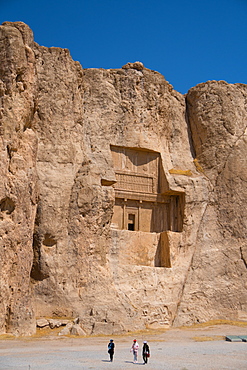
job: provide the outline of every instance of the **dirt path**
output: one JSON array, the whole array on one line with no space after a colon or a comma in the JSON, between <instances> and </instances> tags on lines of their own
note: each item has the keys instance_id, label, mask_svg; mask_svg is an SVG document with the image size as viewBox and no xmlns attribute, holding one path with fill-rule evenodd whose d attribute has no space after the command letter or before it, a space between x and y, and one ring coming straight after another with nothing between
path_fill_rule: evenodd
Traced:
<instances>
[{"instance_id":1,"label":"dirt path","mask_svg":"<svg viewBox=\"0 0 247 370\"><path fill-rule=\"evenodd\" d=\"M133 369L145 366L152 370L160 369L173 370L221 370L225 369L234 370L247 370L247 342L225 342L225 335L247 335L247 327L243 327L228 325L213 325L215 326L181 329L171 329L164 332L152 332L135 334L135 338L129 335L113 337L116 346L116 350L113 363L108 362L107 345L110 338L106 337L74 338L51 337L35 339L28 339L0 340L0 370L13 370L20 369L31 370L100 369ZM151 351L151 357L148 365L143 365L142 356L139 350L138 364L133 364L133 357L129 350L133 339L137 339L141 347L144 339L148 341Z\"/></svg>"}]
</instances>

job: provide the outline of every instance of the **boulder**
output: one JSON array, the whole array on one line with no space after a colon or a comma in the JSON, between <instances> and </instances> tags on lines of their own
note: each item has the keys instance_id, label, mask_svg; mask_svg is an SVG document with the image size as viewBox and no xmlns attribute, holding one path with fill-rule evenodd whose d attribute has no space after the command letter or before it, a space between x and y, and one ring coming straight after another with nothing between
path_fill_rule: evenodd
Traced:
<instances>
[{"instance_id":1,"label":"boulder","mask_svg":"<svg viewBox=\"0 0 247 370\"><path fill-rule=\"evenodd\" d=\"M41 319L36 320L36 323L37 327L41 328L49 326L49 321L43 318Z\"/></svg>"},{"instance_id":2,"label":"boulder","mask_svg":"<svg viewBox=\"0 0 247 370\"><path fill-rule=\"evenodd\" d=\"M71 329L70 332L71 335L80 336L85 336L86 334L84 330L83 330L79 324L74 324Z\"/></svg>"}]
</instances>

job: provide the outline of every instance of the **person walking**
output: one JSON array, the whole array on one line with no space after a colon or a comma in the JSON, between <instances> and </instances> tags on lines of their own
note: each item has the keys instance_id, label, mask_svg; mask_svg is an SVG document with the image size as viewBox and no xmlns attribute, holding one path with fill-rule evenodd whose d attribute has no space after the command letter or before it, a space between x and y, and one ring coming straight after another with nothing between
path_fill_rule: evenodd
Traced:
<instances>
[{"instance_id":1,"label":"person walking","mask_svg":"<svg viewBox=\"0 0 247 370\"><path fill-rule=\"evenodd\" d=\"M148 360L149 356L150 358L150 353L149 344L148 346L147 341L144 341L143 344L142 353L144 364L147 364Z\"/></svg>"},{"instance_id":2,"label":"person walking","mask_svg":"<svg viewBox=\"0 0 247 370\"><path fill-rule=\"evenodd\" d=\"M134 363L137 363L138 355L139 344L138 343L135 338L133 341L133 342L132 346L130 350L131 351L133 352L134 358Z\"/></svg>"},{"instance_id":3,"label":"person walking","mask_svg":"<svg viewBox=\"0 0 247 370\"><path fill-rule=\"evenodd\" d=\"M114 361L113 360L113 357L114 353L115 345L112 338L111 340L110 338L110 341L108 345L108 353L110 357L110 362Z\"/></svg>"}]
</instances>

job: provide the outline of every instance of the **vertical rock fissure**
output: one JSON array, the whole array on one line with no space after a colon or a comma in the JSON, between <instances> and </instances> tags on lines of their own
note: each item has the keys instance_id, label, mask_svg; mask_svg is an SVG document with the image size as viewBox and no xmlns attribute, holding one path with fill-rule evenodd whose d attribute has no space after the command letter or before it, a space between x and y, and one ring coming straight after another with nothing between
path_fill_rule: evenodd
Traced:
<instances>
[{"instance_id":1,"label":"vertical rock fissure","mask_svg":"<svg viewBox=\"0 0 247 370\"><path fill-rule=\"evenodd\" d=\"M188 103L187 96L185 96L185 107L186 105L185 114L185 119L187 126L187 130L189 143L192 157L195 159L196 157L196 153L193 141L192 133L191 128L189 113Z\"/></svg>"}]
</instances>

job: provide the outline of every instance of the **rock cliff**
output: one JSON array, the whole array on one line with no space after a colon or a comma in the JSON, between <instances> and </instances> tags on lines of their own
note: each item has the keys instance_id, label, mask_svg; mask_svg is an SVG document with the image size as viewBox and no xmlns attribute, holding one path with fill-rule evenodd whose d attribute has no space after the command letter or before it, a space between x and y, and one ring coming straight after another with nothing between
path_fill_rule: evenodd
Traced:
<instances>
[{"instance_id":1,"label":"rock cliff","mask_svg":"<svg viewBox=\"0 0 247 370\"><path fill-rule=\"evenodd\" d=\"M79 317L79 325L85 334L111 334L153 327L157 328L206 321L210 319L247 319L247 259L246 228L247 87L241 84L230 85L222 81L210 81L192 88L185 97L180 94L157 72L146 69L141 62L129 63L117 70L90 69L84 70L78 62L73 61L67 49L41 47L33 41L32 31L22 22L5 22L0 28L0 171L1 175L0 190L0 333L10 332L16 335L30 334L35 331L35 319L42 317Z\"/></svg>"}]
</instances>

